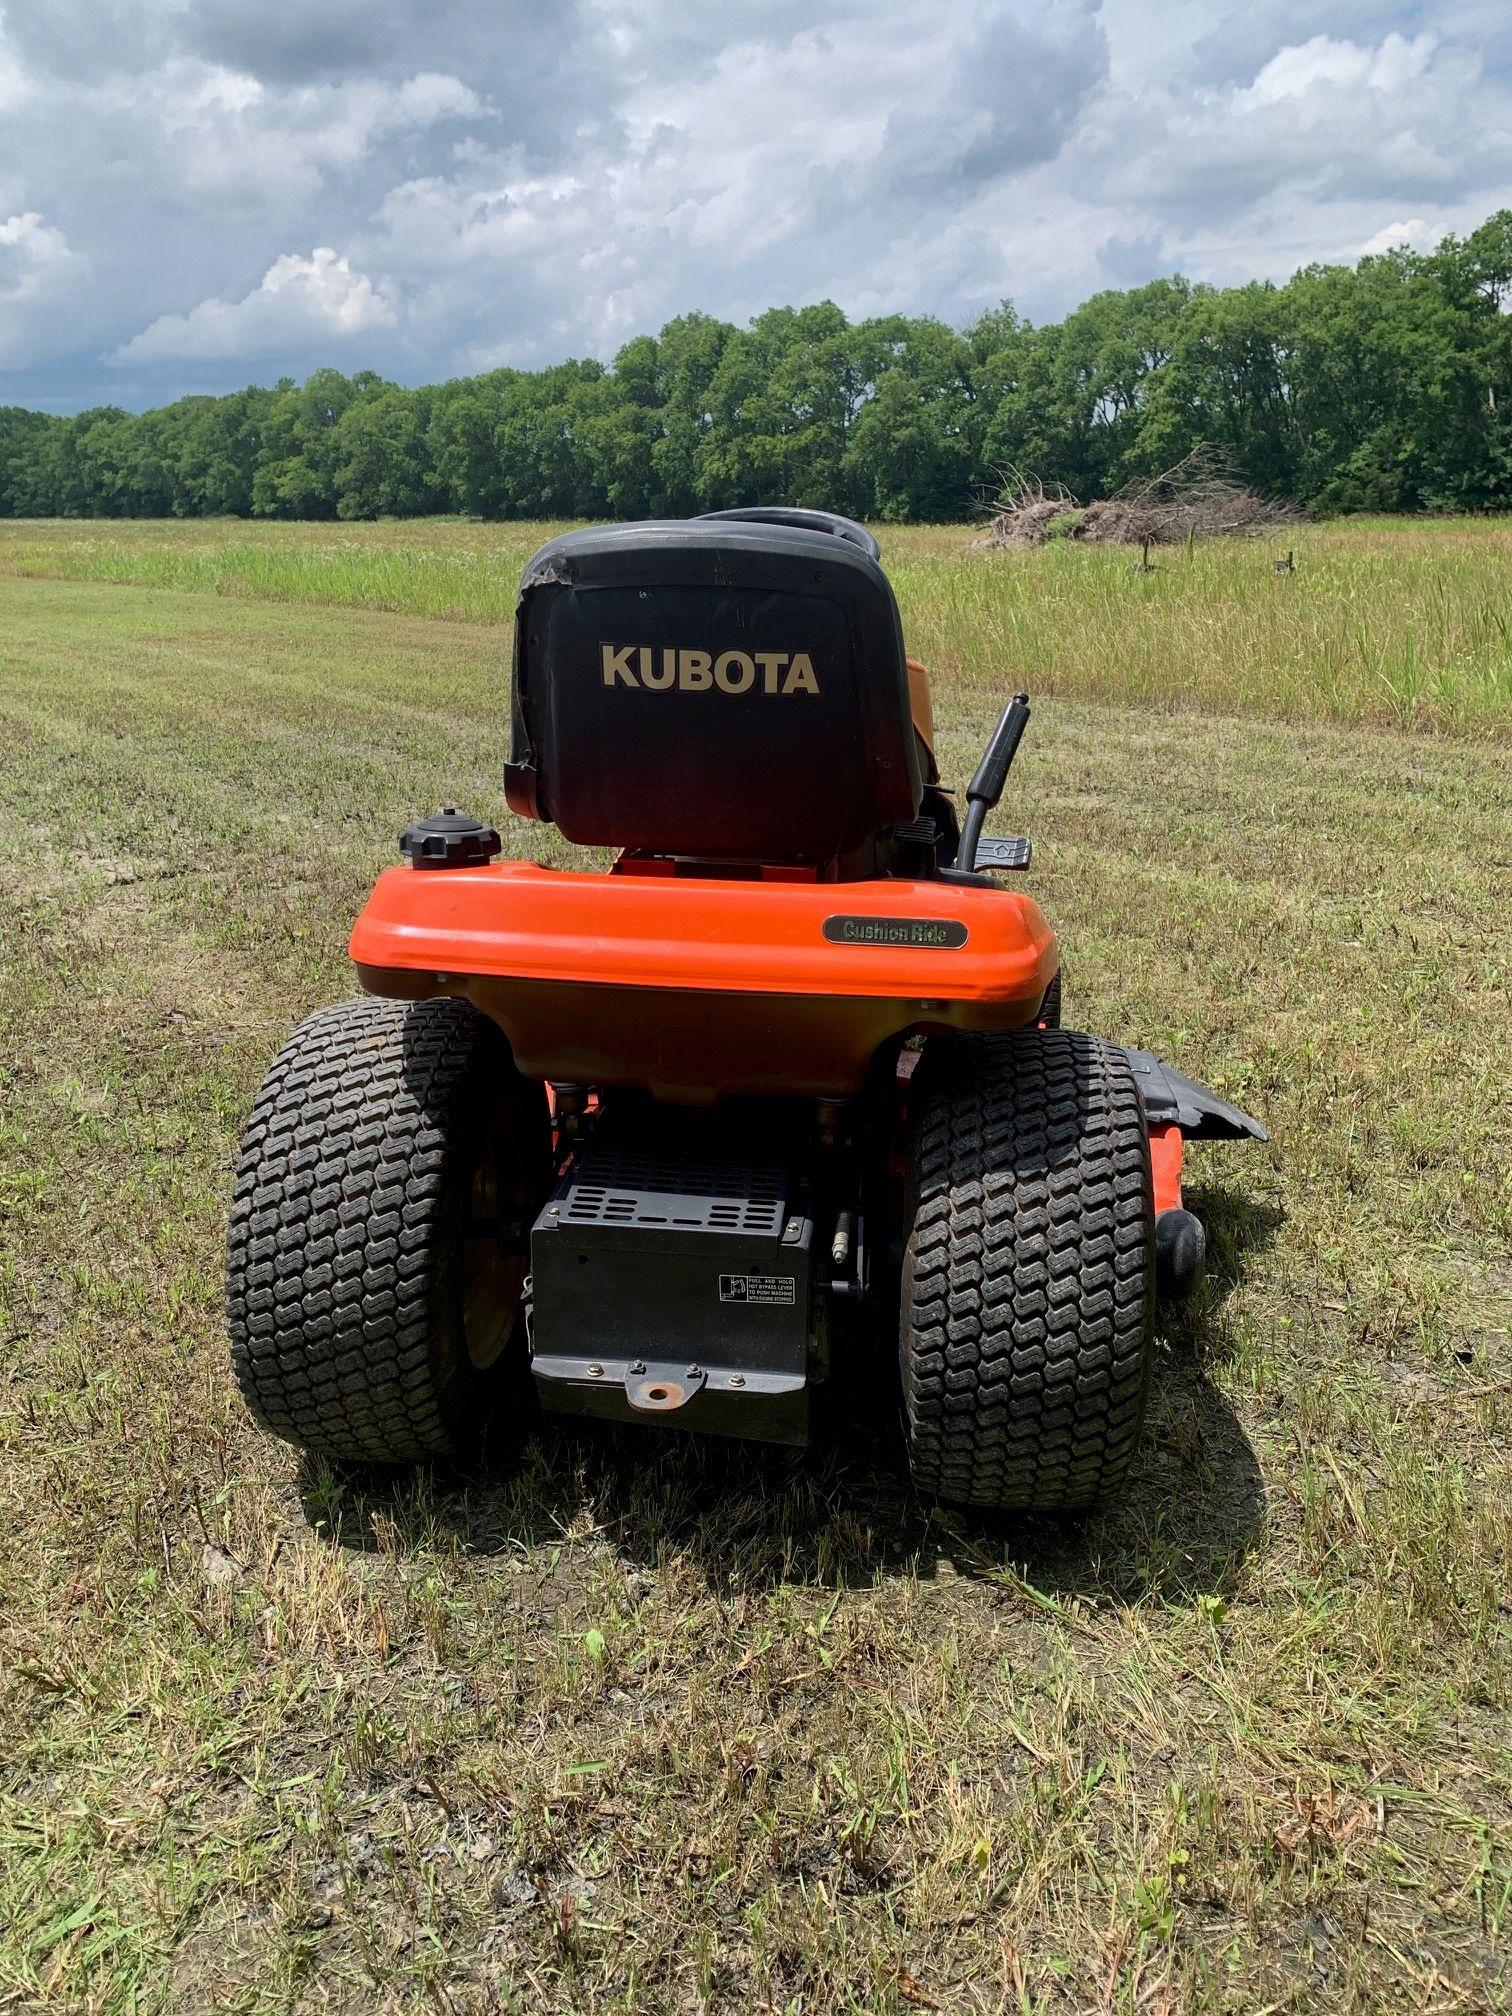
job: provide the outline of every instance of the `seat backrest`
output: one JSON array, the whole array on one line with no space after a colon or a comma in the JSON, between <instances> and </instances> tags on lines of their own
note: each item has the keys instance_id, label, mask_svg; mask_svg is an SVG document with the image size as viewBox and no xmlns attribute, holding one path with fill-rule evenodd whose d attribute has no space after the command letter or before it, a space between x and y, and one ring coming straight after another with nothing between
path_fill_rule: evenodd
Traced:
<instances>
[{"instance_id":1,"label":"seat backrest","mask_svg":"<svg viewBox=\"0 0 1512 2016\"><path fill-rule=\"evenodd\" d=\"M827 864L886 826L915 818L922 786L899 618L892 592L872 550L814 513L817 525L730 517L622 524L568 534L543 545L524 570L517 615L507 796L514 811L554 822L569 840L717 861Z\"/></svg>"}]
</instances>

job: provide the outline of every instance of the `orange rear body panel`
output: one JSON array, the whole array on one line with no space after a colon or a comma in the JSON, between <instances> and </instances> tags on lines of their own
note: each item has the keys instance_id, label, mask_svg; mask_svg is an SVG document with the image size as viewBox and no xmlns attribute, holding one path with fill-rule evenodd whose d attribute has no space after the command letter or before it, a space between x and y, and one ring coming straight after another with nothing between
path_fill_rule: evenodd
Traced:
<instances>
[{"instance_id":1,"label":"orange rear body panel","mask_svg":"<svg viewBox=\"0 0 1512 2016\"><path fill-rule=\"evenodd\" d=\"M645 1087L663 1098L702 1102L743 1091L837 1098L861 1091L874 1056L891 1039L916 1029L1005 1029L1031 1023L1060 961L1053 934L1033 898L1017 891L902 880L835 883L557 870L518 861L430 872L398 867L381 875L351 934L350 952L368 991L402 997L465 994L503 1027L527 1076Z\"/></svg>"}]
</instances>

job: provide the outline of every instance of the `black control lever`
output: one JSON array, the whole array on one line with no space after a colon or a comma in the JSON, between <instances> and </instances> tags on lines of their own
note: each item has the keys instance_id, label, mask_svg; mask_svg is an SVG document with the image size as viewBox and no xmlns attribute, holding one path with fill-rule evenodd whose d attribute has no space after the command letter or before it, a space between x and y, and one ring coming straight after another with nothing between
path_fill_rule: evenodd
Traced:
<instances>
[{"instance_id":1,"label":"black control lever","mask_svg":"<svg viewBox=\"0 0 1512 2016\"><path fill-rule=\"evenodd\" d=\"M1030 718L1028 693L1018 692L1004 709L966 793L968 806L957 854L956 867L967 872L974 871L979 840L986 815L1000 800L1009 771Z\"/></svg>"}]
</instances>

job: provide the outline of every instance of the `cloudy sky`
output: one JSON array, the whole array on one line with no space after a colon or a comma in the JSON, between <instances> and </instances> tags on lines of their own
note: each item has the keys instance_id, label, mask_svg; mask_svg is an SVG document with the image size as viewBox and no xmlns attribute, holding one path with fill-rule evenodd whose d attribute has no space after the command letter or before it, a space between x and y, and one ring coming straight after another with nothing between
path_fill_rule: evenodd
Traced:
<instances>
[{"instance_id":1,"label":"cloudy sky","mask_svg":"<svg viewBox=\"0 0 1512 2016\"><path fill-rule=\"evenodd\" d=\"M768 304L834 298L850 312L929 311L959 322L1007 295L1034 318L1056 315L1092 291L1174 270L1221 282L1434 238L1512 202L1512 5L1503 0L750 0L0 0L0 401L68 410L99 401L137 406L336 363L418 382L490 367L597 354L692 307L742 320Z\"/></svg>"}]
</instances>

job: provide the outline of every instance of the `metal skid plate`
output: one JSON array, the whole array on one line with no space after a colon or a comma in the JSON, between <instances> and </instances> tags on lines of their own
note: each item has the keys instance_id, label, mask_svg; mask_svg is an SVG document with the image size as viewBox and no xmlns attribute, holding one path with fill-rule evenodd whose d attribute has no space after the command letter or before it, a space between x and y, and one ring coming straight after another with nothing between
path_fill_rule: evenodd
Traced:
<instances>
[{"instance_id":1,"label":"metal skid plate","mask_svg":"<svg viewBox=\"0 0 1512 2016\"><path fill-rule=\"evenodd\" d=\"M551 1411L683 1427L801 1444L807 1439L809 1338L813 1316L813 1220L808 1188L780 1144L743 1134L714 1116L641 1112L624 1121L602 1120L568 1169L531 1230L532 1366L542 1404Z\"/></svg>"}]
</instances>

